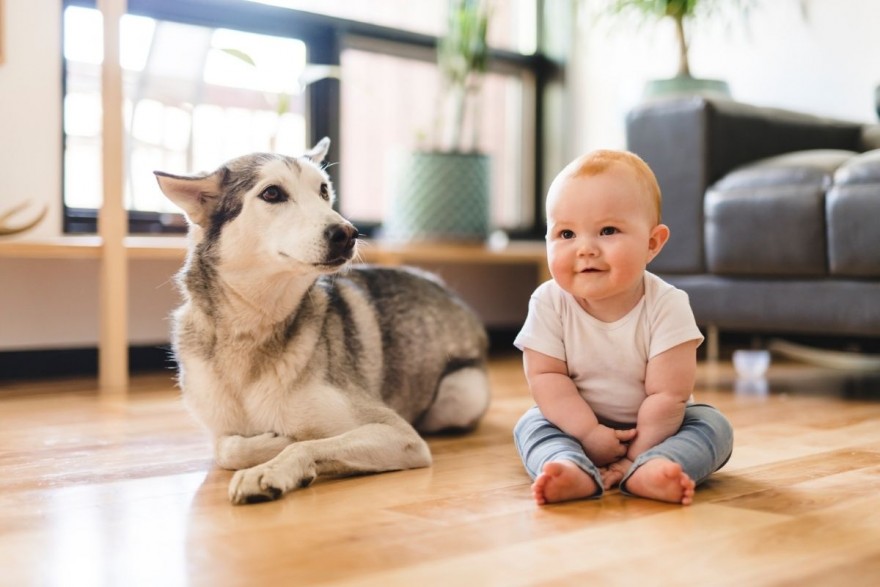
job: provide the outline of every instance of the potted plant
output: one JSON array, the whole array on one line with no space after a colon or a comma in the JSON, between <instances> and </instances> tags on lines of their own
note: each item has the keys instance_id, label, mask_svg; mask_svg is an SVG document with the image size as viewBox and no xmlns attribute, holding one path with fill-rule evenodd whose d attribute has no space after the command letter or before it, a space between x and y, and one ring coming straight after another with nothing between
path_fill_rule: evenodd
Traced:
<instances>
[{"instance_id":1,"label":"potted plant","mask_svg":"<svg viewBox=\"0 0 880 587\"><path fill-rule=\"evenodd\" d=\"M691 73L689 54L692 28L701 22L716 18L729 18L736 16L746 19L750 11L757 6L759 0L606 0L600 9L608 16L633 15L648 23L670 20L674 23L678 53L678 64L675 76L669 79L653 80L648 83L645 92L647 96L673 92L712 91L730 95L727 83L721 80L702 79L693 77Z\"/></svg>"},{"instance_id":2,"label":"potted plant","mask_svg":"<svg viewBox=\"0 0 880 587\"><path fill-rule=\"evenodd\" d=\"M384 237L392 240L484 240L489 233L490 169L489 157L479 151L479 94L483 76L487 68L489 53L487 38L490 10L487 0L450 0L447 31L437 44L437 65L441 80L441 90L438 95L432 147L405 154L399 164L390 210L384 226ZM466 136L468 122L472 131Z\"/></svg>"}]
</instances>

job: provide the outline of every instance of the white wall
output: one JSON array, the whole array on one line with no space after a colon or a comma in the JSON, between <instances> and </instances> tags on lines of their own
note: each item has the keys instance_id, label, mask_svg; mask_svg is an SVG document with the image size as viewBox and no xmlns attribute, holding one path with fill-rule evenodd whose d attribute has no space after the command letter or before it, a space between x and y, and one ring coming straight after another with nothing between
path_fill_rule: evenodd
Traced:
<instances>
[{"instance_id":1,"label":"white wall","mask_svg":"<svg viewBox=\"0 0 880 587\"><path fill-rule=\"evenodd\" d=\"M99 264L97 260L0 259L0 351L17 350L79 348L96 347L99 335L99 315L98 298ZM167 342L169 329L168 314L180 301L171 277L179 267L179 263L165 260L138 260L131 262L129 269L130 282L128 327L131 344L142 346L160 345Z\"/></svg>"},{"instance_id":2,"label":"white wall","mask_svg":"<svg viewBox=\"0 0 880 587\"><path fill-rule=\"evenodd\" d=\"M43 202L51 205L49 217L31 234L35 236L60 235L61 217L60 193L61 187L61 50L60 29L61 19L60 2L32 2L28 0L5 0L3 29L5 62L0 67L0 179L0 211L24 201L31 201L36 211ZM6 276L0 275L4 283Z\"/></svg>"},{"instance_id":3,"label":"white wall","mask_svg":"<svg viewBox=\"0 0 880 587\"><path fill-rule=\"evenodd\" d=\"M694 31L690 54L692 74L696 77L722 79L728 81L734 99L755 104L794 109L820 115L857 121L877 122L874 106L874 88L880 84L880 3L875 0L807 0L808 20L801 18L799 0L764 0L748 21L709 22ZM611 22L605 19L596 22L582 2L574 45L572 78L575 94L573 116L578 138L571 147L577 152L598 148L623 148L625 144L623 117L638 101L646 80L674 76L677 60L672 22L655 27L633 27L631 23Z\"/></svg>"},{"instance_id":4,"label":"white wall","mask_svg":"<svg viewBox=\"0 0 880 587\"><path fill-rule=\"evenodd\" d=\"M873 121L873 88L880 83L880 3L875 0L810 0L811 21L801 22L794 0L766 0L764 9L752 18L749 36L725 33L719 29L700 31L693 44L692 65L694 75L727 79L736 99L856 120ZM49 217L26 239L61 234L61 113L60 2L5 0L5 63L0 68L0 211L25 199L51 205ZM645 80L673 75L674 59L671 30L631 33L620 28L595 27L582 17L573 51L577 58L569 77L574 91L568 128L575 129L565 142L570 156L590 148L624 146L623 115L635 102ZM0 350L95 346L97 341L97 261L24 260L0 259ZM169 280L179 264L168 261L136 261L130 266L130 337L134 344L155 344L167 340L167 316L178 298ZM520 272L501 277L494 273L480 285L478 273L449 271L448 279L462 288L491 324L520 321L532 280Z\"/></svg>"},{"instance_id":5,"label":"white wall","mask_svg":"<svg viewBox=\"0 0 880 587\"><path fill-rule=\"evenodd\" d=\"M6 238L28 239L61 235L61 160L62 156L61 103L62 64L61 59L61 1L6 0L3 31L5 62L0 68L0 212L24 201L32 202L28 212L39 210L44 203L49 205L49 215L37 228L26 235ZM54 348L95 347L98 339L98 261L92 260L0 259L0 351ZM167 316L179 299L170 279L180 263L168 261L136 261L131 264L129 328L131 343L141 345L161 344L169 338ZM27 213L21 213L21 221L29 217Z\"/></svg>"}]
</instances>

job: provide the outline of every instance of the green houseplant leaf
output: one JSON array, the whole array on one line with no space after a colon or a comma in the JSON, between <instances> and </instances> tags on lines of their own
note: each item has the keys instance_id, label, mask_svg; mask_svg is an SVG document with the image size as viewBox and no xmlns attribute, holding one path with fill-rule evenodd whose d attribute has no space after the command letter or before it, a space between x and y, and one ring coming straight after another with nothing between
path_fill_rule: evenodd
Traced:
<instances>
[{"instance_id":1,"label":"green houseplant leaf","mask_svg":"<svg viewBox=\"0 0 880 587\"><path fill-rule=\"evenodd\" d=\"M689 57L691 28L700 22L716 19L734 20L738 18L747 20L750 12L759 4L760 0L600 0L597 4L600 13L609 16L632 15L639 17L644 23L653 23L669 18L675 23L676 36L678 48L678 58L677 77L691 77Z\"/></svg>"},{"instance_id":2,"label":"green houseplant leaf","mask_svg":"<svg viewBox=\"0 0 880 587\"><path fill-rule=\"evenodd\" d=\"M437 62L442 81L442 88L435 131L435 140L438 144L447 144L452 151L476 150L478 142L477 129L477 100L482 78L487 68L489 56L487 37L490 15L490 8L487 0L450 0L446 35L437 43ZM464 143L463 131L467 117L473 122L474 131L469 150Z\"/></svg>"}]
</instances>

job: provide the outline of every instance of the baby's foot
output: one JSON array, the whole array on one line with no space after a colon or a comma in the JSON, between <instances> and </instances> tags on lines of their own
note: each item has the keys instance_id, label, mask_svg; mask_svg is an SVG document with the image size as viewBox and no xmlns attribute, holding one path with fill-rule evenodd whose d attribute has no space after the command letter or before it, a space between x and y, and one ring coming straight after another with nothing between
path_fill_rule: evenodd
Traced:
<instances>
[{"instance_id":1,"label":"baby's foot","mask_svg":"<svg viewBox=\"0 0 880 587\"><path fill-rule=\"evenodd\" d=\"M544 465L542 473L536 478L531 487L533 496L538 505L585 498L593 496L599 488L593 478L571 461L550 461Z\"/></svg>"},{"instance_id":2,"label":"baby's foot","mask_svg":"<svg viewBox=\"0 0 880 587\"><path fill-rule=\"evenodd\" d=\"M655 458L649 460L634 471L625 484L626 490L634 495L666 502L688 505L692 503L695 490L695 483L682 469L680 465L664 458Z\"/></svg>"}]
</instances>

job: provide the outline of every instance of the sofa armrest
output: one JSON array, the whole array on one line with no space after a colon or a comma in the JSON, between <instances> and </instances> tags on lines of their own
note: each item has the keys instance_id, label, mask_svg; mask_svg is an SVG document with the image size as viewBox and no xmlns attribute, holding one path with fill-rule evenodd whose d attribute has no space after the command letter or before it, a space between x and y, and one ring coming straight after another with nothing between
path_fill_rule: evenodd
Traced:
<instances>
[{"instance_id":1,"label":"sofa armrest","mask_svg":"<svg viewBox=\"0 0 880 587\"><path fill-rule=\"evenodd\" d=\"M655 172L663 194L663 221L670 226L672 237L662 252L651 264L651 270L660 273L701 273L705 271L703 205L704 194L710 185L738 166L771 156L807 149L838 149L864 151L862 124L819 117L781 109L750 105L715 97L695 95L646 102L629 113L626 123L627 147L645 160Z\"/></svg>"}]
</instances>

